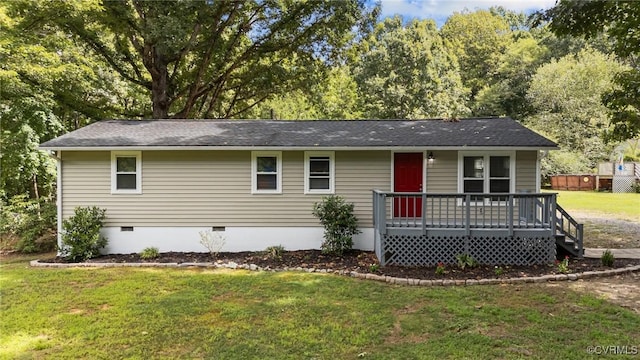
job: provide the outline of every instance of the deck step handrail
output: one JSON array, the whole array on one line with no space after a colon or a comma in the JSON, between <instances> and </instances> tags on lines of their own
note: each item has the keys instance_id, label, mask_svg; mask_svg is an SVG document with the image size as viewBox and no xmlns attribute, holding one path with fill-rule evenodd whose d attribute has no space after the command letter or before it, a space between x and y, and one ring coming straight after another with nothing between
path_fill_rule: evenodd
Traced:
<instances>
[{"instance_id":1,"label":"deck step handrail","mask_svg":"<svg viewBox=\"0 0 640 360\"><path fill-rule=\"evenodd\" d=\"M584 233L583 224L579 223L564 209L558 204L556 204L556 209L557 213L556 218L556 232L564 237L560 240L564 248L572 254L573 256L582 257L584 253L583 242Z\"/></svg>"}]
</instances>

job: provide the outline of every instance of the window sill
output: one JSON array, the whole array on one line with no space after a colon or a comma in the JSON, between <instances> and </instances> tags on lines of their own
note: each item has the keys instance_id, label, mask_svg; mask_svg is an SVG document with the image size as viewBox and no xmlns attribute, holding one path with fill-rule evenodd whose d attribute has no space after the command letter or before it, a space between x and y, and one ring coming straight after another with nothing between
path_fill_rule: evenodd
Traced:
<instances>
[{"instance_id":1,"label":"window sill","mask_svg":"<svg viewBox=\"0 0 640 360\"><path fill-rule=\"evenodd\" d=\"M253 195L281 195L282 193L282 191L264 191L254 190L250 193Z\"/></svg>"},{"instance_id":2,"label":"window sill","mask_svg":"<svg viewBox=\"0 0 640 360\"><path fill-rule=\"evenodd\" d=\"M306 195L334 195L335 193L335 191L331 190L307 190L303 193Z\"/></svg>"},{"instance_id":3,"label":"window sill","mask_svg":"<svg viewBox=\"0 0 640 360\"><path fill-rule=\"evenodd\" d=\"M143 191L139 190L112 190L111 193L111 195L141 195Z\"/></svg>"}]
</instances>

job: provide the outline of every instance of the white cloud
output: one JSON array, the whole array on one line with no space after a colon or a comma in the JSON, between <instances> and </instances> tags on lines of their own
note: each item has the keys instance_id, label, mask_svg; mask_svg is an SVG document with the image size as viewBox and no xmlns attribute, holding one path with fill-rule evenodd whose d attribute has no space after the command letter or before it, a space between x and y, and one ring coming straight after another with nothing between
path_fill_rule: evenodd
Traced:
<instances>
[{"instance_id":1,"label":"white cloud","mask_svg":"<svg viewBox=\"0 0 640 360\"><path fill-rule=\"evenodd\" d=\"M538 10L552 8L555 4L556 0L381 0L382 8L382 17L392 16L396 14L400 14L406 18L415 18L434 19L439 25L455 12L460 12L466 8L472 11L478 9L487 9L492 6L502 6L507 9L519 12L521 11L527 13Z\"/></svg>"}]
</instances>

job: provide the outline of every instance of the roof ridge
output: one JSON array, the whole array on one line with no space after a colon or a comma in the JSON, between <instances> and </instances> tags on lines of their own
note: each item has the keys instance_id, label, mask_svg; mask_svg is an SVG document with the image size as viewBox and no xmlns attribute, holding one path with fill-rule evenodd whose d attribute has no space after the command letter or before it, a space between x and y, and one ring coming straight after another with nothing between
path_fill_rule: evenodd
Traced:
<instances>
[{"instance_id":1,"label":"roof ridge","mask_svg":"<svg viewBox=\"0 0 640 360\"><path fill-rule=\"evenodd\" d=\"M425 121L436 121L453 122L475 120L513 119L503 116L487 116L483 117L456 118L454 119L448 118L432 118L410 119L198 119L194 118L190 119L104 119L98 120L95 122L105 122L116 121L120 122L129 121L135 122L139 121L152 122L249 122L260 121L283 122L398 122L402 121L406 122Z\"/></svg>"}]
</instances>

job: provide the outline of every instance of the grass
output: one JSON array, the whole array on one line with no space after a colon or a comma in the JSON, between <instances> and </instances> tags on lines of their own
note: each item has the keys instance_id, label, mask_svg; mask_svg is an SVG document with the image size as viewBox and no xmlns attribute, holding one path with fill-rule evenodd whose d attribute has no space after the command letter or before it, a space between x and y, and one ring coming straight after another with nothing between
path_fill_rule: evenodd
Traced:
<instances>
[{"instance_id":1,"label":"grass","mask_svg":"<svg viewBox=\"0 0 640 360\"><path fill-rule=\"evenodd\" d=\"M584 224L585 235L584 240L585 247L608 248L640 248L640 237L638 237L638 226L640 226L640 194L630 193L615 193L580 191L555 191L558 195L557 200L559 204L580 222ZM629 224L628 221L638 225Z\"/></svg>"},{"instance_id":2,"label":"grass","mask_svg":"<svg viewBox=\"0 0 640 360\"><path fill-rule=\"evenodd\" d=\"M47 358L129 358L304 359L315 359L520 358L524 357L582 359L590 345L640 345L640 315L590 295L571 291L565 287L531 283L524 286L418 287L398 286L331 275L285 272L280 273L183 269L121 268L99 269L90 268L56 269L29 268L26 258L4 258L0 268L0 358L15 359Z\"/></svg>"},{"instance_id":3,"label":"grass","mask_svg":"<svg viewBox=\"0 0 640 360\"><path fill-rule=\"evenodd\" d=\"M640 194L634 193L612 193L584 191L559 191L553 190L558 193L557 201L565 210L591 213L595 215L608 216L614 217L619 219L640 222Z\"/></svg>"}]
</instances>

